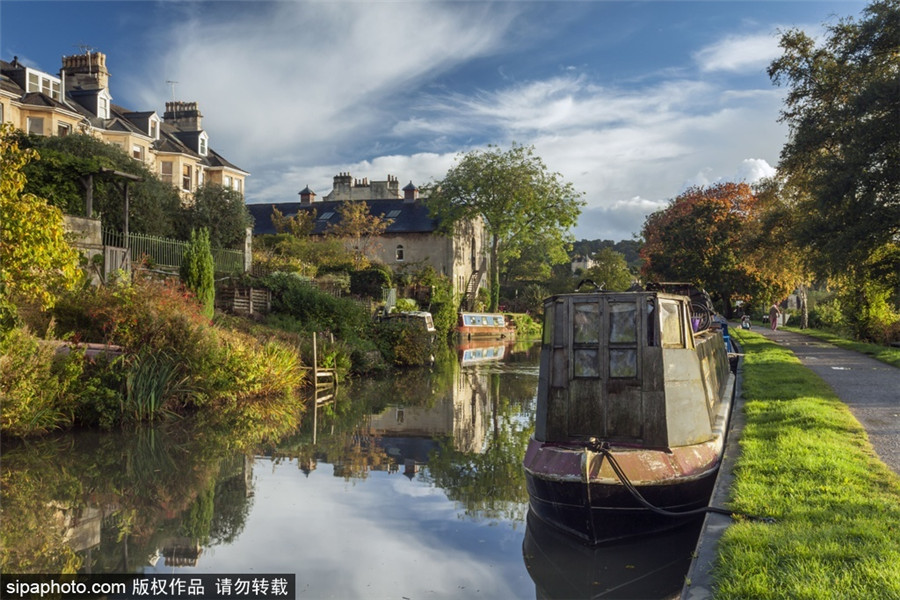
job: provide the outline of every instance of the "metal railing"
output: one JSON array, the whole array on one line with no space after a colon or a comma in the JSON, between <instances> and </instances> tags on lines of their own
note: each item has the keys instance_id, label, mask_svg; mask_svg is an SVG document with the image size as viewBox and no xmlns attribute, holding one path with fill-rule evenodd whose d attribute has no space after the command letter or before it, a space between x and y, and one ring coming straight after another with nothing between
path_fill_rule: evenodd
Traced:
<instances>
[{"instance_id":1,"label":"metal railing","mask_svg":"<svg viewBox=\"0 0 900 600\"><path fill-rule=\"evenodd\" d=\"M163 267L180 268L184 252L187 242L141 234L129 233L127 244L123 233L104 229L103 234L103 245L129 249L129 254L133 264L145 256L149 258L154 265ZM244 251L238 250L211 248L216 273L236 273L244 271Z\"/></svg>"}]
</instances>

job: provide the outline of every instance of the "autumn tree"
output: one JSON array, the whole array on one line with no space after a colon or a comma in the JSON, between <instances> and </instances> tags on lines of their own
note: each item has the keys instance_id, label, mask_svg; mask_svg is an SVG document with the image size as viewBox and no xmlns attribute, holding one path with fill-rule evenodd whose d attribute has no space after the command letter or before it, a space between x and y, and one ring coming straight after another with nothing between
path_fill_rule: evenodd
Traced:
<instances>
[{"instance_id":1,"label":"autumn tree","mask_svg":"<svg viewBox=\"0 0 900 600\"><path fill-rule=\"evenodd\" d=\"M476 150L460 156L455 166L451 168L443 179L428 187L427 193L430 197L430 208L445 233L452 234L455 225L462 220L482 219L490 238L490 271L491 293L489 310L496 311L499 303L499 274L501 266L517 258L525 247L533 246L538 239L542 244L545 254L557 261L569 260L565 251L573 239L568 230L575 224L584 204L579 193L557 173L550 172L531 146L514 145L506 151L492 145L485 150Z\"/></svg>"},{"instance_id":2,"label":"autumn tree","mask_svg":"<svg viewBox=\"0 0 900 600\"><path fill-rule=\"evenodd\" d=\"M22 169L30 162L39 158L37 152L19 147L12 125L4 122L0 127L0 320L7 326L16 318L16 303L22 302L36 305L43 310L55 305L60 291L73 289L81 282L83 274L79 267L80 254L66 240L62 211L36 195L23 192L27 181Z\"/></svg>"},{"instance_id":3,"label":"autumn tree","mask_svg":"<svg viewBox=\"0 0 900 600\"><path fill-rule=\"evenodd\" d=\"M377 215L371 214L368 204L364 201L344 201L336 210L340 217L338 223L330 224L326 231L327 234L343 239L350 247L354 256L354 269L359 270L369 265L369 251L375 248L377 244L377 238L389 227L393 220Z\"/></svg>"},{"instance_id":4,"label":"autumn tree","mask_svg":"<svg viewBox=\"0 0 900 600\"><path fill-rule=\"evenodd\" d=\"M645 243L640 253L644 263L642 273L646 280L669 281L687 281L703 287L722 302L726 317L730 317L734 299L761 299L765 302L782 299L791 289L792 282L778 278L777 271L780 267L778 257L754 254L747 233L755 227L759 217L759 200L747 183L723 183L712 186L691 188L671 201L667 207L648 216L641 231Z\"/></svg>"},{"instance_id":5,"label":"autumn tree","mask_svg":"<svg viewBox=\"0 0 900 600\"><path fill-rule=\"evenodd\" d=\"M305 211L299 211L295 214L291 216L285 216L274 204L272 208L271 221L277 234L288 234L298 237L302 237L309 236L314 230L317 211L313 210Z\"/></svg>"}]
</instances>

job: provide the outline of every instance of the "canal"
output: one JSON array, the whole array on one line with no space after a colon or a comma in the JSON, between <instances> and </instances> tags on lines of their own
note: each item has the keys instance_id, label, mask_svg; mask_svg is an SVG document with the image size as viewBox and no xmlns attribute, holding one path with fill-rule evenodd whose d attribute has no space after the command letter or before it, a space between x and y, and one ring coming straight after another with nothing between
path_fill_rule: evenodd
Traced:
<instances>
[{"instance_id":1,"label":"canal","mask_svg":"<svg viewBox=\"0 0 900 600\"><path fill-rule=\"evenodd\" d=\"M340 387L334 403L319 408L313 433L311 417L297 433L249 452L237 450L226 434L175 423L165 427L104 433L81 431L5 446L0 467L3 518L0 563L5 573L56 573L76 569L83 573L296 574L296 598L677 598L697 539L698 522L662 536L597 548L586 547L529 518L521 462L533 424L538 374L538 346L511 345L460 351L456 360L389 379L359 381Z\"/></svg>"}]
</instances>

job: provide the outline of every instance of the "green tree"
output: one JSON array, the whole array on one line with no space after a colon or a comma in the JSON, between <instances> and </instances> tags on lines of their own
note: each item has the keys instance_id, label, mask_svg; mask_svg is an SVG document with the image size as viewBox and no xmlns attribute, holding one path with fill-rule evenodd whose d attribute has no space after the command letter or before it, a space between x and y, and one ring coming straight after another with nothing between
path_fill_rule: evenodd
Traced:
<instances>
[{"instance_id":1,"label":"green tree","mask_svg":"<svg viewBox=\"0 0 900 600\"><path fill-rule=\"evenodd\" d=\"M187 239L193 229L207 228L211 246L222 248L236 248L243 247L247 228L253 227L253 219L246 206L243 195L238 191L215 184L205 184L195 191L192 203L183 209L183 217L180 221L178 229L178 238Z\"/></svg>"},{"instance_id":2,"label":"green tree","mask_svg":"<svg viewBox=\"0 0 900 600\"><path fill-rule=\"evenodd\" d=\"M23 191L26 184L24 166L39 157L35 151L20 148L11 124L5 123L0 126L0 321L7 325L15 318L17 302L33 303L43 310L52 307L62 291L74 289L82 280L83 274L79 267L80 254L67 243L62 212L42 198Z\"/></svg>"},{"instance_id":3,"label":"green tree","mask_svg":"<svg viewBox=\"0 0 900 600\"><path fill-rule=\"evenodd\" d=\"M284 216L278 208L273 205L272 208L271 220L277 234L288 234L298 237L305 237L311 235L314 230L317 210L299 211L293 216Z\"/></svg>"},{"instance_id":4,"label":"green tree","mask_svg":"<svg viewBox=\"0 0 900 600\"><path fill-rule=\"evenodd\" d=\"M185 249L180 270L180 276L186 287L195 293L203 308L203 312L207 317L212 318L214 313L214 301L215 297L214 280L214 261L212 256L208 230L203 229L191 231L190 240Z\"/></svg>"},{"instance_id":5,"label":"green tree","mask_svg":"<svg viewBox=\"0 0 900 600\"><path fill-rule=\"evenodd\" d=\"M585 272L585 277L590 279L602 286L605 291L625 291L630 287L634 278L628 266L624 255L607 247L599 250L592 257L594 264Z\"/></svg>"},{"instance_id":6,"label":"green tree","mask_svg":"<svg viewBox=\"0 0 900 600\"><path fill-rule=\"evenodd\" d=\"M502 265L517 256L521 249L535 240L542 240L547 255L562 258L572 239L569 229L575 224L584 204L579 193L557 173L550 173L533 147L514 144L506 151L492 145L485 150L478 150L462 155L442 180L429 187L430 207L445 233L452 234L454 226L463 220L482 219L490 237L490 268L491 296L489 310L497 310L499 299L499 272Z\"/></svg>"},{"instance_id":7,"label":"green tree","mask_svg":"<svg viewBox=\"0 0 900 600\"><path fill-rule=\"evenodd\" d=\"M790 127L790 137L782 151L779 172L804 194L798 196L796 231L799 243L812 249L811 259L820 275L840 275L866 264L870 277L880 276L883 285L900 270L898 251L887 251L900 237L900 74L900 0L877 0L864 9L861 20L845 19L826 27L827 34L821 46L801 30L789 30L781 36L782 55L767 69L774 83L789 87L781 117Z\"/></svg>"},{"instance_id":8,"label":"green tree","mask_svg":"<svg viewBox=\"0 0 900 600\"><path fill-rule=\"evenodd\" d=\"M134 160L118 147L84 134L74 134L63 137L53 136L20 136L22 147L35 148L43 159L25 167L25 172L28 182L24 191L48 198L51 203L69 214L84 215L86 186L91 185L93 192L93 216L102 215L104 228L124 230L124 184L117 178L101 174L101 169L117 171L140 177L141 181L128 183L129 203L129 228L130 232L167 237L175 237L181 213L181 199L174 187L162 181L142 162Z\"/></svg>"}]
</instances>

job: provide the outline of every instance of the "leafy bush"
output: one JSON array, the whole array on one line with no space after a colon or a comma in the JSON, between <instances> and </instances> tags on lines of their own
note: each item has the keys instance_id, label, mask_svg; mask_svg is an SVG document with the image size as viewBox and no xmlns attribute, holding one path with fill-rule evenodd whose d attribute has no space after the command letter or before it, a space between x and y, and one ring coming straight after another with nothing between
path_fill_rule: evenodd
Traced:
<instances>
[{"instance_id":1,"label":"leafy bush","mask_svg":"<svg viewBox=\"0 0 900 600\"><path fill-rule=\"evenodd\" d=\"M351 272L350 279L350 292L355 295L370 298L381 299L382 295L382 289L391 286L391 273L389 269L383 265L374 265L364 270Z\"/></svg>"},{"instance_id":2,"label":"leafy bush","mask_svg":"<svg viewBox=\"0 0 900 600\"><path fill-rule=\"evenodd\" d=\"M273 311L287 313L301 322L307 332L329 330L340 337L351 340L362 337L369 337L371 326L371 319L365 307L351 300L332 296L317 289L307 280L287 273L274 273L263 280L264 285L273 292Z\"/></svg>"},{"instance_id":3,"label":"leafy bush","mask_svg":"<svg viewBox=\"0 0 900 600\"><path fill-rule=\"evenodd\" d=\"M75 388L83 369L84 358L82 353L57 354L55 346L43 343L24 328L14 328L0 338L0 394L2 410L0 414L0 429L3 433L19 437L42 433L72 424L75 407L71 390Z\"/></svg>"},{"instance_id":4,"label":"leafy bush","mask_svg":"<svg viewBox=\"0 0 900 600\"><path fill-rule=\"evenodd\" d=\"M378 329L378 343L382 353L391 364L402 367L415 366L423 366L431 363L433 355L432 343L430 337L416 324L395 319L390 319L381 323Z\"/></svg>"}]
</instances>

